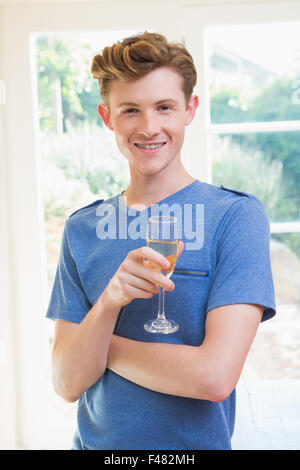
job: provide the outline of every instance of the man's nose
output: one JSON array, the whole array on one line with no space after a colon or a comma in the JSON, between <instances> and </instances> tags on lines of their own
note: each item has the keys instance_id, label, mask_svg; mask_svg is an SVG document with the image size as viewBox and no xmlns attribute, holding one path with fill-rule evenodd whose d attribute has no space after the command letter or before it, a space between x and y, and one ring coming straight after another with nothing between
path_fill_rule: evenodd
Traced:
<instances>
[{"instance_id":1,"label":"man's nose","mask_svg":"<svg viewBox=\"0 0 300 470\"><path fill-rule=\"evenodd\" d=\"M160 132L160 125L157 118L151 113L145 113L141 118L138 129L138 133L146 137L150 137Z\"/></svg>"}]
</instances>

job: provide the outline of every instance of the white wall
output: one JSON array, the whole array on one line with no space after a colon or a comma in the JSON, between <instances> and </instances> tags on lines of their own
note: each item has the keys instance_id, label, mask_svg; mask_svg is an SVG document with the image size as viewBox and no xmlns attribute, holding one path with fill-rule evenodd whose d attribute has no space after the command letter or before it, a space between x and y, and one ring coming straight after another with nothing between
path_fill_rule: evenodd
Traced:
<instances>
[{"instance_id":1,"label":"white wall","mask_svg":"<svg viewBox=\"0 0 300 470\"><path fill-rule=\"evenodd\" d=\"M0 306L0 379L1 401L4 405L0 407L0 422L5 424L5 432L1 433L0 440L0 449L13 448L17 439L17 425L16 394L17 384L16 351L13 309L13 301L11 279L11 257L10 255L11 245L9 241L9 228L7 206L6 166L4 148L4 130L3 126L4 90L3 83L0 83L0 258L1 262L0 277L0 297L1 301ZM2 57L1 44L1 13L2 7L0 7L0 57ZM2 76L1 63L0 65L0 77Z\"/></svg>"}]
</instances>

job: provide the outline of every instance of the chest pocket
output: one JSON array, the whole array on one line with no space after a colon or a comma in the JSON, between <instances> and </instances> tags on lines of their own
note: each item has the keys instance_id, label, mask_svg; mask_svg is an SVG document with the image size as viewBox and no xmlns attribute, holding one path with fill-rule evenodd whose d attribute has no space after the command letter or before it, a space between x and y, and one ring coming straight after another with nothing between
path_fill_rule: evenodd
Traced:
<instances>
[{"instance_id":1,"label":"chest pocket","mask_svg":"<svg viewBox=\"0 0 300 470\"><path fill-rule=\"evenodd\" d=\"M195 276L208 277L208 271L195 269L179 268L174 270L173 274L178 274L182 275Z\"/></svg>"},{"instance_id":2,"label":"chest pocket","mask_svg":"<svg viewBox=\"0 0 300 470\"><path fill-rule=\"evenodd\" d=\"M204 337L206 316L205 311L208 298L210 275L209 271L205 269L184 268L178 267L174 271L171 277L175 285L174 291L166 294L165 303L166 316L177 321L180 326L179 332L183 343L193 345L198 345L202 343Z\"/></svg>"}]
</instances>

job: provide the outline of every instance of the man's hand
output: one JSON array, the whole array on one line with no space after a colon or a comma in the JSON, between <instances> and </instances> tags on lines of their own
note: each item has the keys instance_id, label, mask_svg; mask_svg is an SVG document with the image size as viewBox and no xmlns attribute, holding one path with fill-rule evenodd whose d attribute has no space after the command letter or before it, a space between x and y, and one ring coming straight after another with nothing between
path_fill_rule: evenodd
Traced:
<instances>
[{"instance_id":1,"label":"man's hand","mask_svg":"<svg viewBox=\"0 0 300 470\"><path fill-rule=\"evenodd\" d=\"M106 289L108 296L113 303L120 308L128 304L135 298L150 298L158 292L159 285L168 291L172 291L175 287L174 283L159 271L166 270L170 265L169 261L161 254L149 247L145 246L135 250L130 251L109 283ZM178 256L180 256L184 247L184 243L180 241L178 245ZM148 260L158 266L158 269L151 269L148 264Z\"/></svg>"}]
</instances>

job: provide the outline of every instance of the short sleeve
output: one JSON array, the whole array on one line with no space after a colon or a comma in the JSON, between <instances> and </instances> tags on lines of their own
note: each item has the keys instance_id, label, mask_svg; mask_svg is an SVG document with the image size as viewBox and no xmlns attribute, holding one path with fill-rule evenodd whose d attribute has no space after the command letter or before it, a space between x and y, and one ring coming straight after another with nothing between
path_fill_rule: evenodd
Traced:
<instances>
[{"instance_id":1,"label":"short sleeve","mask_svg":"<svg viewBox=\"0 0 300 470\"><path fill-rule=\"evenodd\" d=\"M254 197L243 197L235 202L224 218L219 228L216 251L217 255L216 262L216 268L212 274L211 285L207 303L206 312L214 308L225 305L242 303L257 304L265 307L262 322L274 316L276 312L274 290L270 259L270 233L269 222L262 203Z\"/></svg>"},{"instance_id":2,"label":"short sleeve","mask_svg":"<svg viewBox=\"0 0 300 470\"><path fill-rule=\"evenodd\" d=\"M92 306L89 302L83 288L77 268L69 243L67 228L67 223L64 229L59 261L55 276L53 288L50 299L49 305L47 310L46 317L55 320L59 319L74 322L80 323Z\"/></svg>"}]
</instances>

